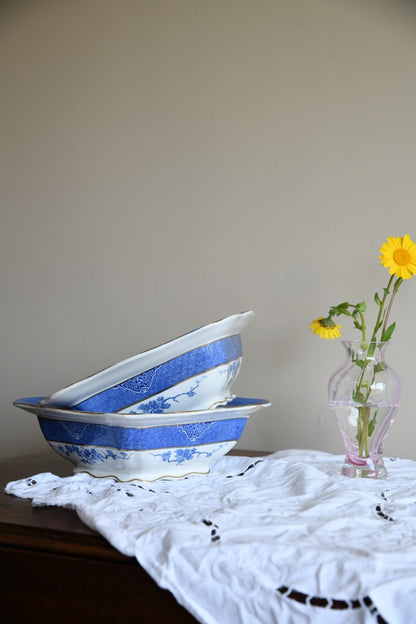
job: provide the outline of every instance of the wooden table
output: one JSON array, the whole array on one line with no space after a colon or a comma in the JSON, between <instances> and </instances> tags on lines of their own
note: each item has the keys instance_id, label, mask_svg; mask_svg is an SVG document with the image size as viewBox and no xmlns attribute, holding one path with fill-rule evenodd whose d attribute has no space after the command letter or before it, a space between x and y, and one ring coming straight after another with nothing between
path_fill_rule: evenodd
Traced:
<instances>
[{"instance_id":1,"label":"wooden table","mask_svg":"<svg viewBox=\"0 0 416 624\"><path fill-rule=\"evenodd\" d=\"M4 494L4 487L8 482L31 476L41 472L51 472L59 476L72 475L72 465L50 449L40 454L0 461L0 605L2 620L7 624L18 622L25 624L57 622L62 623L125 623L128 616L134 623L169 624L193 624L197 621L178 603L169 591L161 589L141 567L135 558L126 557L113 548L105 539L82 523L73 510L56 507L32 507L31 501ZM260 452L242 451L236 454L253 456L265 454Z\"/></svg>"}]
</instances>

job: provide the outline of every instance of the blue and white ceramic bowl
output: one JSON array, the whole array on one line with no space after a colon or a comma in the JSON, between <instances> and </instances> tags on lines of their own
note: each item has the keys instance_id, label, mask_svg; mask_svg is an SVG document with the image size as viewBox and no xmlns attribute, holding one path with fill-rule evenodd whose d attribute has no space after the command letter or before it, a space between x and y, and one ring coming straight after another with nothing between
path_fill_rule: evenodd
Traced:
<instances>
[{"instance_id":1,"label":"blue and white ceramic bowl","mask_svg":"<svg viewBox=\"0 0 416 624\"><path fill-rule=\"evenodd\" d=\"M52 394L41 401L42 406L67 407L87 412L122 413L163 413L213 408L232 399L230 388L240 369L242 358L242 347L240 334L255 313L249 311L230 316L193 331L157 347L126 359Z\"/></svg>"},{"instance_id":2,"label":"blue and white ceramic bowl","mask_svg":"<svg viewBox=\"0 0 416 624\"><path fill-rule=\"evenodd\" d=\"M83 412L76 410L43 406L41 397L18 399L14 405L37 416L43 435L52 448L74 464L74 472L86 472L96 477L113 477L121 481L139 480L152 481L164 478L177 478L196 473L207 474L213 462L227 453L238 441L251 414L271 404L267 400L235 398L226 405L215 409L159 414L124 414Z\"/></svg>"}]
</instances>

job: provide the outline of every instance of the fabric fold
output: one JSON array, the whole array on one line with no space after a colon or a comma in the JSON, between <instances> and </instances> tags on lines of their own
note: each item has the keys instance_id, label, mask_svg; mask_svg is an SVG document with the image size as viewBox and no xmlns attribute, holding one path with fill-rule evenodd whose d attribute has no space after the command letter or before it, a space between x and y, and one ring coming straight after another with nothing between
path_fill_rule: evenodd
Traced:
<instances>
[{"instance_id":1,"label":"fabric fold","mask_svg":"<svg viewBox=\"0 0 416 624\"><path fill-rule=\"evenodd\" d=\"M32 505L53 505L74 508L84 523L101 534L119 551L136 559L160 586L171 591L178 601L203 624L301 623L337 624L404 623L416 609L416 529L414 484L416 477L416 461L386 459L388 478L383 480L350 479L340 475L343 457L317 451L291 450L257 458L225 456L214 464L209 475L148 483L138 482L120 483L111 478L97 479L84 473L62 478L47 472L9 483L5 492L33 500Z\"/></svg>"}]
</instances>

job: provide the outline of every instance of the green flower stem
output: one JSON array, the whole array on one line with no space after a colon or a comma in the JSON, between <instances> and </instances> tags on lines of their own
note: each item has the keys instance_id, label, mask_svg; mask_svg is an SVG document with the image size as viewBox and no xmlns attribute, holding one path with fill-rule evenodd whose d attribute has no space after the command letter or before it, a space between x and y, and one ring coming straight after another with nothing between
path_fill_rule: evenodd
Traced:
<instances>
[{"instance_id":1,"label":"green flower stem","mask_svg":"<svg viewBox=\"0 0 416 624\"><path fill-rule=\"evenodd\" d=\"M359 415L357 421L357 440L360 444L362 434L361 417L361 407L359 410Z\"/></svg>"},{"instance_id":2,"label":"green flower stem","mask_svg":"<svg viewBox=\"0 0 416 624\"><path fill-rule=\"evenodd\" d=\"M370 410L369 406L362 406L359 411L360 413L360 417L363 421L362 433L359 439L359 456L362 457L368 456L369 452L368 439L368 427L370 414ZM363 455L364 449L365 445L365 455Z\"/></svg>"},{"instance_id":3,"label":"green flower stem","mask_svg":"<svg viewBox=\"0 0 416 624\"><path fill-rule=\"evenodd\" d=\"M358 417L359 426L357 429L357 439L359 443L359 457L368 457L369 453L368 434L368 430L370 414L370 408L367 404L371 391L371 387L374 382L375 376L374 370L371 382L367 384L367 391L366 395L363 400L364 405L359 408L359 419ZM365 446L365 455L363 455ZM361 419L362 421L362 428L361 425ZM366 369L367 364L365 364Z\"/></svg>"},{"instance_id":4,"label":"green flower stem","mask_svg":"<svg viewBox=\"0 0 416 624\"><path fill-rule=\"evenodd\" d=\"M366 307L364 302L356 304L352 304L348 302L344 302L340 304L331 308L330 308L327 319L331 321L333 316L338 316L342 315L354 317L354 323L355 327L359 329L362 333L362 342L366 342L366 326L364 314ZM356 318L358 315L360 318L360 322L359 324ZM349 308L352 308L352 312L349 311Z\"/></svg>"},{"instance_id":5,"label":"green flower stem","mask_svg":"<svg viewBox=\"0 0 416 624\"><path fill-rule=\"evenodd\" d=\"M386 289L384 289L384 295L379 308L379 312L377 318L371 340L371 343L375 342L376 340L377 333L382 321L384 308L386 301L390 291L390 288L394 279L394 275L391 275ZM391 306L388 308L391 309Z\"/></svg>"},{"instance_id":6,"label":"green flower stem","mask_svg":"<svg viewBox=\"0 0 416 624\"><path fill-rule=\"evenodd\" d=\"M361 324L362 330L361 328L362 334L362 341L365 342L366 340L366 327L364 315L361 309L357 308L358 312L360 316Z\"/></svg>"},{"instance_id":7,"label":"green flower stem","mask_svg":"<svg viewBox=\"0 0 416 624\"><path fill-rule=\"evenodd\" d=\"M389 316L391 311L395 296L397 295L398 290L400 286L403 282L403 278L398 278L396 282L395 283L393 290L386 313L383 325L382 331L382 335L386 330Z\"/></svg>"},{"instance_id":8,"label":"green flower stem","mask_svg":"<svg viewBox=\"0 0 416 624\"><path fill-rule=\"evenodd\" d=\"M359 454L361 457L368 456L368 429L370 414L370 409L366 404L369 398L371 391L371 387L374 381L375 375L374 372L372 380L368 385L366 394L362 402L365 404L359 408L359 421L360 425L357 431L357 436L359 444ZM376 347L377 334L382 322L387 298L390 293L390 289L394 279L394 274L389 279L388 285L384 290L384 294L379 306L379 312L375 324L372 336L370 342L370 348L373 353ZM384 322L382 334L386 328L388 317L391 311L392 303L402 280L397 280L384 318ZM357 394L361 392L365 374L369 360L366 360L363 365L360 377L356 389ZM365 343L364 333L363 335L363 343Z\"/></svg>"}]
</instances>

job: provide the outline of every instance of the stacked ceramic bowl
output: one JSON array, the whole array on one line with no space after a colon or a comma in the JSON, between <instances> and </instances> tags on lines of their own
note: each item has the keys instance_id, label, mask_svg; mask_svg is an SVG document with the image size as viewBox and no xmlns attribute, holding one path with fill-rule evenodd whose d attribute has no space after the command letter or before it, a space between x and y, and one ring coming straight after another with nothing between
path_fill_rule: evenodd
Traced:
<instances>
[{"instance_id":1,"label":"stacked ceramic bowl","mask_svg":"<svg viewBox=\"0 0 416 624\"><path fill-rule=\"evenodd\" d=\"M253 316L253 312L246 312L228 317L195 330L155 348L128 358L46 397L33 397L14 401L16 406L37 415L42 432L49 444L60 454L74 463L74 472L84 471L98 477L112 476L122 481L136 479L150 481L162 478L181 477L191 473L207 473L212 462L222 456L232 448L240 437L248 418L252 413L270 404L266 400L244 399L231 395L231 386L240 369L242 360L241 332Z\"/></svg>"}]
</instances>

